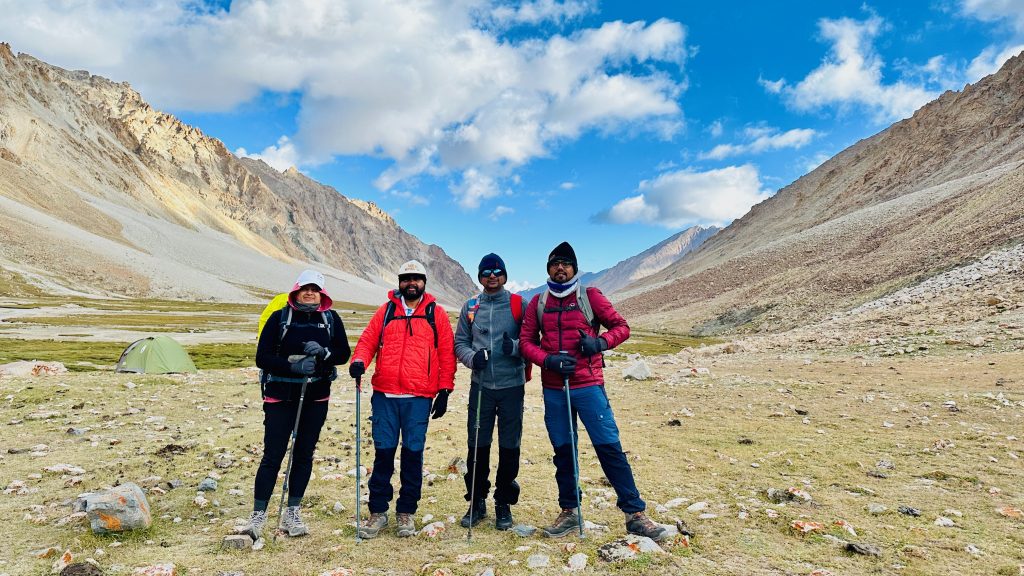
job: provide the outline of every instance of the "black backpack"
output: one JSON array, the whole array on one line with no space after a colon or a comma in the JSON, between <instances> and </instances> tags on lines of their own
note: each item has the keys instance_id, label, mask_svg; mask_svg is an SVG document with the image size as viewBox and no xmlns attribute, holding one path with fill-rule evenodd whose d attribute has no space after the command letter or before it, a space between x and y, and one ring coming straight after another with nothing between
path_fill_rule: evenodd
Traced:
<instances>
[{"instance_id":1,"label":"black backpack","mask_svg":"<svg viewBox=\"0 0 1024 576\"><path fill-rule=\"evenodd\" d=\"M424 315L420 316L413 315L409 316L395 316L396 307L395 302L389 299L385 312L380 334L378 348L383 347L383 338L384 328L393 320L397 319L409 322L413 319L420 318L426 319L432 329L433 333L434 348L436 349L438 345L438 333L435 320L435 306L436 302L431 302L427 304ZM407 324L410 334L412 329L411 324Z\"/></svg>"}]
</instances>

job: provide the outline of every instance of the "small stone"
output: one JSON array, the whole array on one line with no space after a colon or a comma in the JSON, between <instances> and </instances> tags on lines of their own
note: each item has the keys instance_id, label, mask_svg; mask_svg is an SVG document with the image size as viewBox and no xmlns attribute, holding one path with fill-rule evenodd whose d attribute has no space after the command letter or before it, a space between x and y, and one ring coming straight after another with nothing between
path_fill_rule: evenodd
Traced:
<instances>
[{"instance_id":1,"label":"small stone","mask_svg":"<svg viewBox=\"0 0 1024 576\"><path fill-rule=\"evenodd\" d=\"M527 567L531 569L545 568L550 565L550 561L548 556L543 554L534 554L529 556L527 560Z\"/></svg>"},{"instance_id":2,"label":"small stone","mask_svg":"<svg viewBox=\"0 0 1024 576\"><path fill-rule=\"evenodd\" d=\"M898 508L899 513L910 516L917 517L921 517L921 512L919 509L904 505L900 505Z\"/></svg>"},{"instance_id":3,"label":"small stone","mask_svg":"<svg viewBox=\"0 0 1024 576\"><path fill-rule=\"evenodd\" d=\"M576 553L570 557L567 563L566 570L574 572L583 570L586 568L588 561L588 556L584 553Z\"/></svg>"},{"instance_id":4,"label":"small stone","mask_svg":"<svg viewBox=\"0 0 1024 576\"><path fill-rule=\"evenodd\" d=\"M881 549L875 545L866 543L848 542L845 547L846 550L857 554L873 556L881 556Z\"/></svg>"},{"instance_id":5,"label":"small stone","mask_svg":"<svg viewBox=\"0 0 1024 576\"><path fill-rule=\"evenodd\" d=\"M934 522L935 526L946 527L954 527L956 526L955 522L951 519L947 517L942 516L938 516Z\"/></svg>"},{"instance_id":6,"label":"small stone","mask_svg":"<svg viewBox=\"0 0 1024 576\"><path fill-rule=\"evenodd\" d=\"M199 483L198 490L200 491L215 491L218 485L217 480L208 477L203 480Z\"/></svg>"},{"instance_id":7,"label":"small stone","mask_svg":"<svg viewBox=\"0 0 1024 576\"><path fill-rule=\"evenodd\" d=\"M885 505L877 503L871 503L867 505L867 510L870 514L877 515L885 513L887 511L887 507Z\"/></svg>"},{"instance_id":8,"label":"small stone","mask_svg":"<svg viewBox=\"0 0 1024 576\"><path fill-rule=\"evenodd\" d=\"M693 513L703 511L710 505L706 502L702 501L701 502L697 502L687 507L687 511L688 511Z\"/></svg>"},{"instance_id":9,"label":"small stone","mask_svg":"<svg viewBox=\"0 0 1024 576\"><path fill-rule=\"evenodd\" d=\"M254 543L254 542L251 536L247 534L226 535L222 542L222 549L235 550L239 550L250 549Z\"/></svg>"},{"instance_id":10,"label":"small stone","mask_svg":"<svg viewBox=\"0 0 1024 576\"><path fill-rule=\"evenodd\" d=\"M980 549L976 546L972 544L969 544L965 547L965 551L973 556L980 556L982 553Z\"/></svg>"}]
</instances>

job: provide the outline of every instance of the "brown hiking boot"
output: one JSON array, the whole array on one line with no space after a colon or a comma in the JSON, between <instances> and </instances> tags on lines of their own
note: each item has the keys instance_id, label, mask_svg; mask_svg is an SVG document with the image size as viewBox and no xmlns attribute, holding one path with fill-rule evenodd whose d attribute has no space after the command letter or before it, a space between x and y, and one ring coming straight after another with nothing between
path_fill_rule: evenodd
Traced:
<instances>
[{"instance_id":1,"label":"brown hiking boot","mask_svg":"<svg viewBox=\"0 0 1024 576\"><path fill-rule=\"evenodd\" d=\"M639 511L628 516L626 523L626 529L628 533L636 535L648 537L655 541L661 541L668 537L668 531L665 527L655 523L646 515L644 511Z\"/></svg>"},{"instance_id":2,"label":"brown hiking boot","mask_svg":"<svg viewBox=\"0 0 1024 576\"><path fill-rule=\"evenodd\" d=\"M410 537L416 534L415 522L412 515L408 513L398 513L396 517L397 521L396 533L398 537Z\"/></svg>"},{"instance_id":3,"label":"brown hiking boot","mask_svg":"<svg viewBox=\"0 0 1024 576\"><path fill-rule=\"evenodd\" d=\"M388 523L388 516L386 512L380 513L373 513L360 524L357 529L357 534L360 538L367 539L371 539L376 537L382 529L386 527Z\"/></svg>"},{"instance_id":4,"label":"brown hiking boot","mask_svg":"<svg viewBox=\"0 0 1024 576\"><path fill-rule=\"evenodd\" d=\"M562 537L577 529L580 521L575 509L562 509L559 515L551 525L542 529L546 537L553 538Z\"/></svg>"}]
</instances>

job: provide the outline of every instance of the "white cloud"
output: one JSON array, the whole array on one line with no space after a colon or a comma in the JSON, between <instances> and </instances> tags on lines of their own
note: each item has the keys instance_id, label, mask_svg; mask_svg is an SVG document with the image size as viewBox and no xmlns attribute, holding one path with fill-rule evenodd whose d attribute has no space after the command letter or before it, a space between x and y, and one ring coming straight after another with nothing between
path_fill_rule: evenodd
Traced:
<instances>
[{"instance_id":1,"label":"white cloud","mask_svg":"<svg viewBox=\"0 0 1024 576\"><path fill-rule=\"evenodd\" d=\"M638 187L639 194L622 200L609 209L595 216L595 220L619 224L630 223L641 223L677 228L698 223L711 223L724 225L746 213L754 205L769 197L771 193L763 187L756 167L748 164L701 172L686 170L665 173L652 180L642 181Z\"/></svg>"},{"instance_id":2,"label":"white cloud","mask_svg":"<svg viewBox=\"0 0 1024 576\"><path fill-rule=\"evenodd\" d=\"M686 86L679 72L688 55L683 25L665 19L649 23L616 21L562 35L542 26L508 37L487 27L488 16L506 23L564 22L592 12L597 4L581 0L535 0L513 5L503 0L392 0L233 0L229 10L203 8L197 0L157 0L147 3L44 0L0 0L0 35L16 48L63 67L84 68L120 81L128 79L155 107L195 111L228 111L266 91L299 94L298 132L287 135L300 165L324 162L336 155L372 155L394 161L374 182L383 190L422 174L457 179L470 168L493 179L509 178L514 169L589 131L647 130L667 138L680 128L682 114L676 99ZM475 207L488 193L457 193L460 204ZM260 154L269 158L281 152L281 145Z\"/></svg>"},{"instance_id":3,"label":"white cloud","mask_svg":"<svg viewBox=\"0 0 1024 576\"><path fill-rule=\"evenodd\" d=\"M291 167L298 166L301 162L299 154L294 145L287 136L281 136L275 145L267 146L263 151L256 153L249 153L245 148L240 147L235 150L235 155L241 157L247 157L263 161L279 171L283 171Z\"/></svg>"},{"instance_id":4,"label":"white cloud","mask_svg":"<svg viewBox=\"0 0 1024 576\"><path fill-rule=\"evenodd\" d=\"M463 171L461 182L451 184L451 190L456 199L457 204L464 209L473 209L478 208L483 200L496 197L500 194L497 182L492 177L473 168Z\"/></svg>"},{"instance_id":5,"label":"white cloud","mask_svg":"<svg viewBox=\"0 0 1024 576\"><path fill-rule=\"evenodd\" d=\"M539 285L526 281L518 281L509 279L504 287L511 292L515 293L518 292L536 287Z\"/></svg>"},{"instance_id":6,"label":"white cloud","mask_svg":"<svg viewBox=\"0 0 1024 576\"><path fill-rule=\"evenodd\" d=\"M787 84L784 78L772 81L759 76L758 82L768 93L775 94L780 94Z\"/></svg>"},{"instance_id":7,"label":"white cloud","mask_svg":"<svg viewBox=\"0 0 1024 576\"><path fill-rule=\"evenodd\" d=\"M506 215L515 213L514 209L508 206L498 205L492 212L489 217L493 221L498 221L501 217Z\"/></svg>"},{"instance_id":8,"label":"white cloud","mask_svg":"<svg viewBox=\"0 0 1024 576\"><path fill-rule=\"evenodd\" d=\"M573 182L565 181L567 182L562 182L559 186L560 189L565 190L571 190L577 187L577 184Z\"/></svg>"},{"instance_id":9,"label":"white cloud","mask_svg":"<svg viewBox=\"0 0 1024 576\"><path fill-rule=\"evenodd\" d=\"M419 195L407 190L398 190L392 189L385 192L388 196L409 204L417 206L426 206L430 204L429 198Z\"/></svg>"},{"instance_id":10,"label":"white cloud","mask_svg":"<svg viewBox=\"0 0 1024 576\"><path fill-rule=\"evenodd\" d=\"M831 43L829 54L818 68L809 73L804 79L793 85L780 80L775 82L761 81L769 92L781 93L789 104L799 111L810 111L834 106L841 109L853 106L864 107L873 112L877 122L887 122L908 117L918 108L938 95L937 91L900 80L884 84L882 71L884 63L873 47L873 42L886 27L885 21L875 14L860 22L849 18L819 20L818 26L821 37Z\"/></svg>"},{"instance_id":11,"label":"white cloud","mask_svg":"<svg viewBox=\"0 0 1024 576\"><path fill-rule=\"evenodd\" d=\"M758 154L766 151L790 148L798 149L806 145L821 134L813 129L793 129L780 133L777 128L765 127L750 127L745 130L746 136L752 140L742 144L723 144L717 145L708 152L700 154L700 159L714 159L718 160L733 156L744 154Z\"/></svg>"},{"instance_id":12,"label":"white cloud","mask_svg":"<svg viewBox=\"0 0 1024 576\"><path fill-rule=\"evenodd\" d=\"M974 82L999 70L1005 62L1014 56L1024 51L1024 44L1012 46L1001 50L990 46L986 48L976 57L970 63L966 72L968 82Z\"/></svg>"},{"instance_id":13,"label":"white cloud","mask_svg":"<svg viewBox=\"0 0 1024 576\"><path fill-rule=\"evenodd\" d=\"M596 2L567 0L560 2L553 0L536 0L522 2L518 6L506 5L497 6L490 12L489 17L493 22L500 25L523 24L529 24L534 25L549 21L558 23L579 18L590 13L596 12Z\"/></svg>"},{"instance_id":14,"label":"white cloud","mask_svg":"<svg viewBox=\"0 0 1024 576\"><path fill-rule=\"evenodd\" d=\"M1024 33L1024 0L961 0L961 10L963 14L984 21L991 22L1005 20L1017 33Z\"/></svg>"},{"instance_id":15,"label":"white cloud","mask_svg":"<svg viewBox=\"0 0 1024 576\"><path fill-rule=\"evenodd\" d=\"M723 123L719 120L716 120L709 125L706 129L709 134L714 138L720 138L724 131Z\"/></svg>"}]
</instances>

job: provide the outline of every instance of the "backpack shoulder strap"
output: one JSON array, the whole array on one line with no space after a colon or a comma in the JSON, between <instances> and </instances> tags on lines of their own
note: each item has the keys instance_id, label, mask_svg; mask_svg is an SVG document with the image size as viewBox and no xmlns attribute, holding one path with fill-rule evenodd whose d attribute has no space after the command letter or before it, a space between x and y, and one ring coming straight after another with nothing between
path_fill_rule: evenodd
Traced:
<instances>
[{"instance_id":1,"label":"backpack shoulder strap","mask_svg":"<svg viewBox=\"0 0 1024 576\"><path fill-rule=\"evenodd\" d=\"M478 294L472 298L468 301L467 312L467 319L470 325L472 324L475 318L475 314L476 314L480 306L480 302L481 294Z\"/></svg>"},{"instance_id":2,"label":"backpack shoulder strap","mask_svg":"<svg viewBox=\"0 0 1024 576\"><path fill-rule=\"evenodd\" d=\"M538 323L538 327L543 331L543 317L544 311L548 297L549 293L547 289L544 289L539 295L537 308L536 309L537 319Z\"/></svg>"},{"instance_id":3,"label":"backpack shoulder strap","mask_svg":"<svg viewBox=\"0 0 1024 576\"><path fill-rule=\"evenodd\" d=\"M395 305L394 301L389 299L385 309L385 312L381 328L378 346L379 349L383 344L383 335L385 327L395 318Z\"/></svg>"},{"instance_id":4,"label":"backpack shoulder strap","mask_svg":"<svg viewBox=\"0 0 1024 576\"><path fill-rule=\"evenodd\" d=\"M597 322L591 305L589 301L588 292L589 288L578 285L577 288L577 303L587 322L589 324L594 327L596 332L597 326Z\"/></svg>"},{"instance_id":5,"label":"backpack shoulder strap","mask_svg":"<svg viewBox=\"0 0 1024 576\"><path fill-rule=\"evenodd\" d=\"M426 307L425 312L425 317L432 329L434 338L434 344L435 350L438 346L438 333L435 320L435 310L436 302L431 301Z\"/></svg>"},{"instance_id":6,"label":"backpack shoulder strap","mask_svg":"<svg viewBox=\"0 0 1024 576\"><path fill-rule=\"evenodd\" d=\"M281 344L286 335L291 323L293 310L289 304L280 309L280 323L279 336L277 342L277 351L279 352Z\"/></svg>"},{"instance_id":7,"label":"backpack shoulder strap","mask_svg":"<svg viewBox=\"0 0 1024 576\"><path fill-rule=\"evenodd\" d=\"M510 301L511 313L516 323L521 325L523 318L522 296L518 294L511 294Z\"/></svg>"},{"instance_id":8,"label":"backpack shoulder strap","mask_svg":"<svg viewBox=\"0 0 1024 576\"><path fill-rule=\"evenodd\" d=\"M333 339L333 318L329 310L321 312L321 315L325 325L327 331L329 344Z\"/></svg>"}]
</instances>

